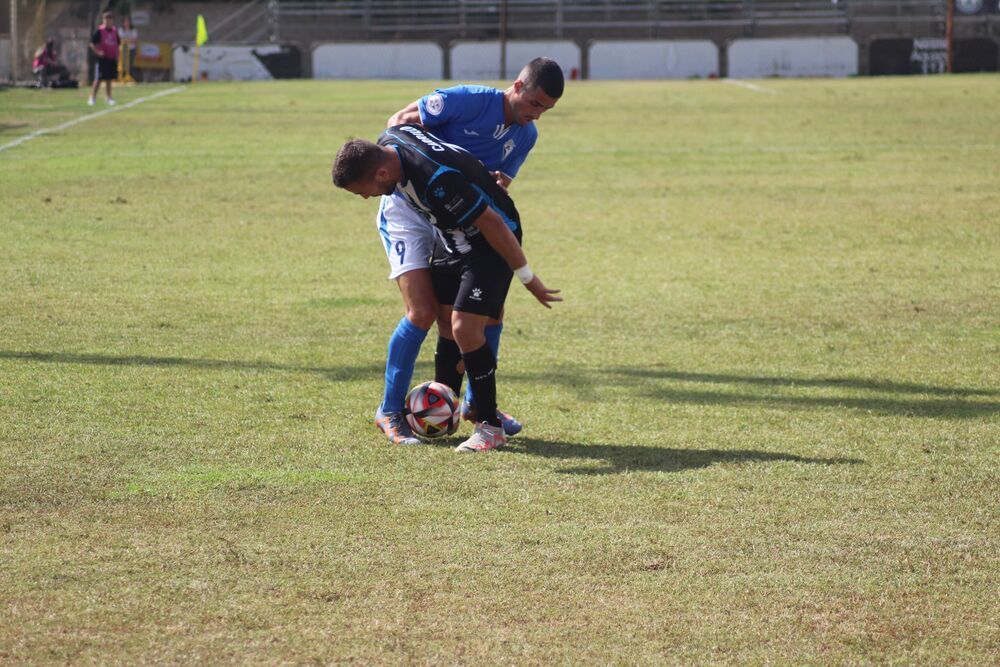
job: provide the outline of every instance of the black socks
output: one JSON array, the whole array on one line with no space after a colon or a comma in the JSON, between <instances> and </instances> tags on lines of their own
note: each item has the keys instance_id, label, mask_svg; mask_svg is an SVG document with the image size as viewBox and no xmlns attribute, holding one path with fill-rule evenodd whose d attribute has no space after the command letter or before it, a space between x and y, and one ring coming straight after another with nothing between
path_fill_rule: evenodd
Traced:
<instances>
[{"instance_id":1,"label":"black socks","mask_svg":"<svg viewBox=\"0 0 1000 667\"><path fill-rule=\"evenodd\" d=\"M452 388L459 397L460 395L463 378L463 373L459 372L457 368L462 359L462 355L456 342L439 336L435 353L435 381L443 383Z\"/></svg>"},{"instance_id":2,"label":"black socks","mask_svg":"<svg viewBox=\"0 0 1000 667\"><path fill-rule=\"evenodd\" d=\"M463 355L473 394L479 419L486 422L492 426L498 427L502 425L497 417L496 392L496 359L488 343L479 348Z\"/></svg>"}]
</instances>

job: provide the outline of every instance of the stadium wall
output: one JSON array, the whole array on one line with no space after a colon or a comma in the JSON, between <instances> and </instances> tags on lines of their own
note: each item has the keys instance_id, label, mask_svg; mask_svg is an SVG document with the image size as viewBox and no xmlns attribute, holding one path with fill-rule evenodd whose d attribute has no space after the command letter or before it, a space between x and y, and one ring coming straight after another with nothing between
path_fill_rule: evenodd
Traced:
<instances>
[{"instance_id":1,"label":"stadium wall","mask_svg":"<svg viewBox=\"0 0 1000 667\"><path fill-rule=\"evenodd\" d=\"M577 78L581 69L581 49L576 43L567 40L559 41L514 41L507 42L504 73L500 73L500 43L491 41L483 42L455 42L450 48L450 78L454 80L492 80L513 78L528 61L539 56L550 57L559 63L567 78Z\"/></svg>"},{"instance_id":2,"label":"stadium wall","mask_svg":"<svg viewBox=\"0 0 1000 667\"><path fill-rule=\"evenodd\" d=\"M800 77L844 77L859 74L858 44L849 37L817 37L812 38L762 39L748 39L734 40L727 47L728 77L733 78Z\"/></svg>"},{"instance_id":3,"label":"stadium wall","mask_svg":"<svg viewBox=\"0 0 1000 667\"><path fill-rule=\"evenodd\" d=\"M198 77L209 80L265 80L301 77L301 54L298 48L292 45L269 44L249 45L203 45L200 50L198 64ZM179 81L190 80L193 74L194 60L194 50L192 46L184 44L175 47L173 53L173 79Z\"/></svg>"},{"instance_id":4,"label":"stadium wall","mask_svg":"<svg viewBox=\"0 0 1000 667\"><path fill-rule=\"evenodd\" d=\"M10 38L4 37L0 37L0 80L5 80L14 79L13 75L11 59L11 52L12 42Z\"/></svg>"},{"instance_id":5,"label":"stadium wall","mask_svg":"<svg viewBox=\"0 0 1000 667\"><path fill-rule=\"evenodd\" d=\"M438 44L431 42L408 42L374 43L350 43L321 44L314 47L312 54L312 77L319 79L355 79L376 78L399 79L444 79L444 51Z\"/></svg>"},{"instance_id":6,"label":"stadium wall","mask_svg":"<svg viewBox=\"0 0 1000 667\"><path fill-rule=\"evenodd\" d=\"M863 74L931 74L943 70L944 54L941 38L878 38L860 44L849 37L807 37L803 38L741 39L720 45L707 40L600 40L579 44L569 41L521 41L509 43L505 78L513 77L523 64L537 55L547 54L561 62L568 78L577 73L584 79L674 79L722 76L736 78L797 77L842 77ZM499 79L499 43L463 41L450 46L429 42L384 42L320 43L313 48L310 68L316 78L332 79L375 78L398 79L490 80ZM960 72L997 71L1000 64L1000 48L995 40L987 37L955 40L955 71Z\"/></svg>"},{"instance_id":7,"label":"stadium wall","mask_svg":"<svg viewBox=\"0 0 1000 667\"><path fill-rule=\"evenodd\" d=\"M669 79L702 78L719 76L719 54L717 46L713 42L705 40L639 40L635 41L596 41L590 44L588 58L588 79Z\"/></svg>"}]
</instances>

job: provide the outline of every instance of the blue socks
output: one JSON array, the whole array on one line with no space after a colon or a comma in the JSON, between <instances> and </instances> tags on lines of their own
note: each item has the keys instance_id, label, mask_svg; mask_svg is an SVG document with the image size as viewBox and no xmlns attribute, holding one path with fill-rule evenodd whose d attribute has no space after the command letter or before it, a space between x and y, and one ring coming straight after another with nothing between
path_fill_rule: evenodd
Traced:
<instances>
[{"instance_id":1,"label":"blue socks","mask_svg":"<svg viewBox=\"0 0 1000 667\"><path fill-rule=\"evenodd\" d=\"M411 323L404 315L389 340L385 377L385 390L381 408L384 413L398 412L402 411L422 343L428 332Z\"/></svg>"},{"instance_id":2,"label":"blue socks","mask_svg":"<svg viewBox=\"0 0 1000 667\"><path fill-rule=\"evenodd\" d=\"M404 316L398 324L389 341L385 377L385 388L381 408L384 413L398 412L404 410L404 404L421 346L428 332L413 324ZM498 355L499 343L503 327L503 323L486 327L484 332L488 346L496 359ZM472 402L472 383L468 382L466 388L466 401Z\"/></svg>"},{"instance_id":3,"label":"blue socks","mask_svg":"<svg viewBox=\"0 0 1000 667\"><path fill-rule=\"evenodd\" d=\"M502 322L498 324L487 326L484 331L487 344L492 352L495 360L499 359L498 352L500 339L503 328ZM465 398L466 402L474 404L472 388L472 383L468 382L466 387Z\"/></svg>"}]
</instances>

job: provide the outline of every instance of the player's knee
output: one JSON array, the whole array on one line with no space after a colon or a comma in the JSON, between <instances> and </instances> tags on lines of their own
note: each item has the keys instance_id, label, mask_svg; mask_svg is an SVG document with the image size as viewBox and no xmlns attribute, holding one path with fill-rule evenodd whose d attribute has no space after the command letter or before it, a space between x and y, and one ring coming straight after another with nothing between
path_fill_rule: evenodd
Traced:
<instances>
[{"instance_id":1,"label":"player's knee","mask_svg":"<svg viewBox=\"0 0 1000 667\"><path fill-rule=\"evenodd\" d=\"M407 317L411 323L424 330L429 330L432 325L437 321L437 314L435 308L422 304L412 304L408 310Z\"/></svg>"},{"instance_id":2,"label":"player's knee","mask_svg":"<svg viewBox=\"0 0 1000 667\"><path fill-rule=\"evenodd\" d=\"M459 316L452 319L451 325L453 337L463 352L467 352L480 348L485 342L485 337L481 326L476 326L476 324Z\"/></svg>"},{"instance_id":3,"label":"player's knee","mask_svg":"<svg viewBox=\"0 0 1000 667\"><path fill-rule=\"evenodd\" d=\"M452 322L450 315L440 314L437 317L437 326L439 334L443 337L449 339L453 339Z\"/></svg>"}]
</instances>

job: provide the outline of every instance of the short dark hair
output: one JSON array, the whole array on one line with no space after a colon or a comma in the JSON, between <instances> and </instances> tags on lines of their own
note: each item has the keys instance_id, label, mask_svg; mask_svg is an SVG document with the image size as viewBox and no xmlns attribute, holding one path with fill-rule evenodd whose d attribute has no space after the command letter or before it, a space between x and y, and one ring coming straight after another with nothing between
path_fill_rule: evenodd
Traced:
<instances>
[{"instance_id":1,"label":"short dark hair","mask_svg":"<svg viewBox=\"0 0 1000 667\"><path fill-rule=\"evenodd\" d=\"M334 185L340 188L344 188L359 180L370 177L381 164L383 159L383 151L377 144L361 139L353 139L344 144L338 152L334 160L332 173Z\"/></svg>"},{"instance_id":2,"label":"short dark hair","mask_svg":"<svg viewBox=\"0 0 1000 667\"><path fill-rule=\"evenodd\" d=\"M562 69L554 60L544 57L538 57L529 62L520 73L519 77L529 89L540 87L546 95L554 99L560 98L564 89L564 75Z\"/></svg>"}]
</instances>

